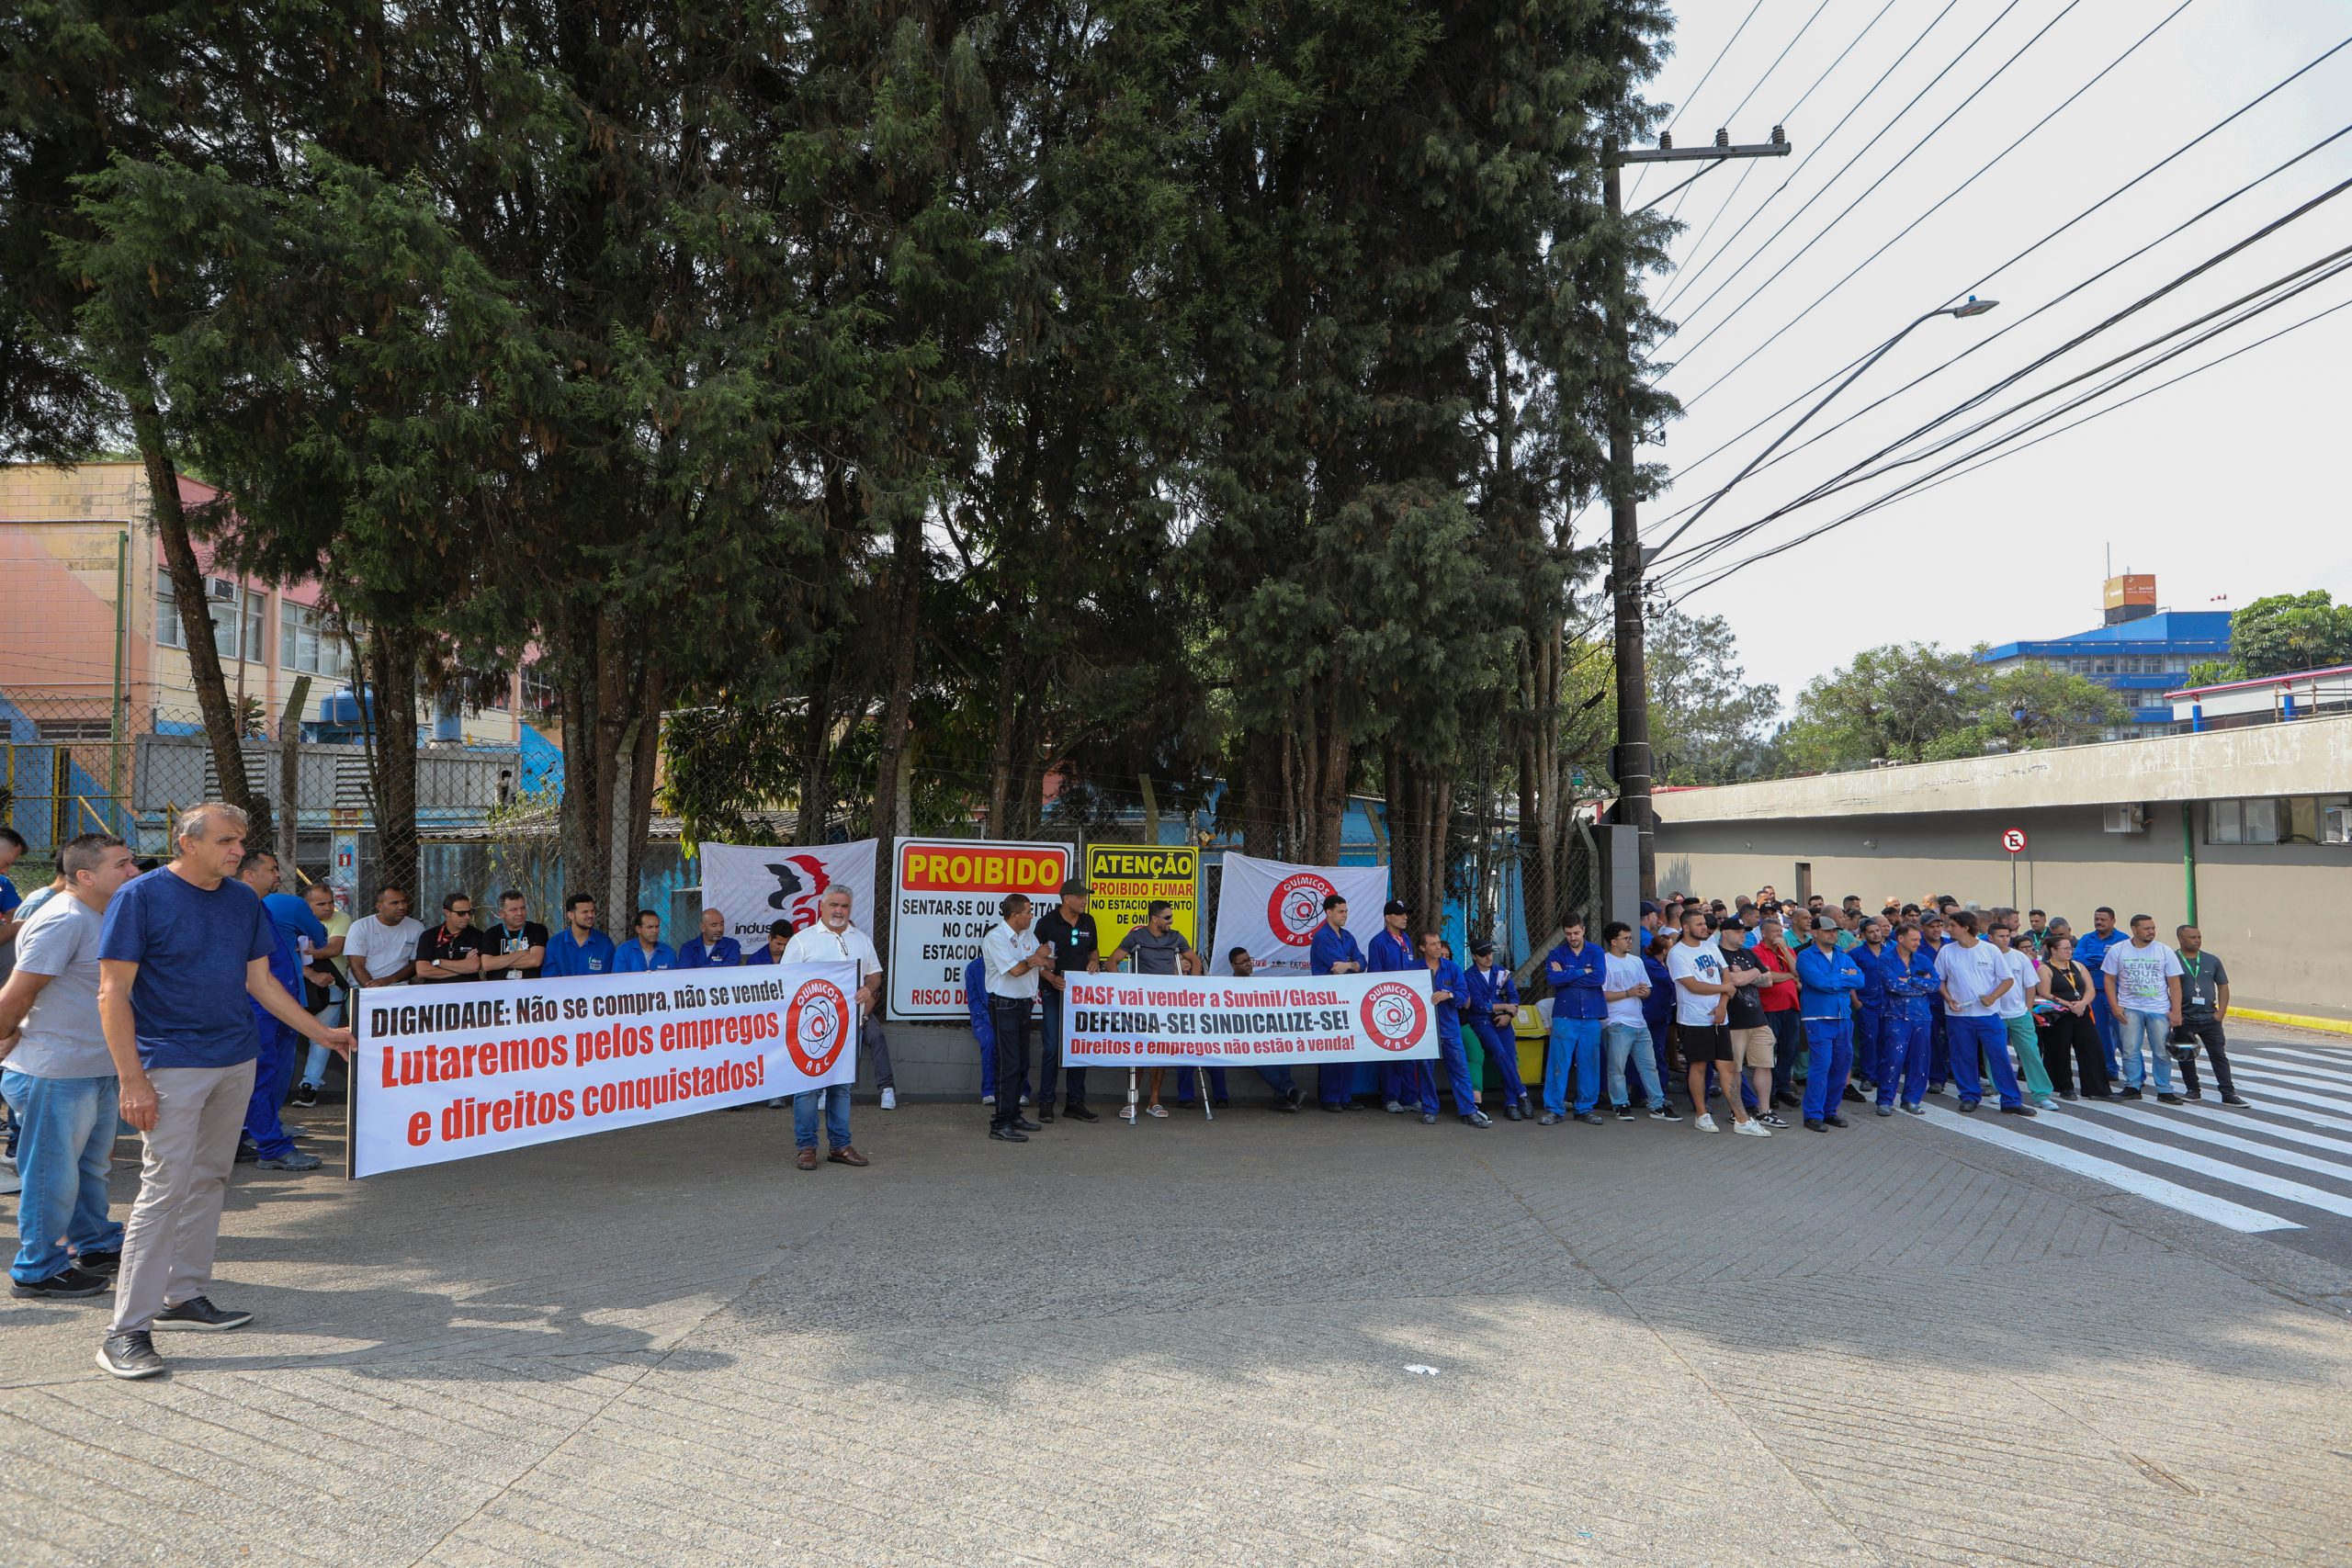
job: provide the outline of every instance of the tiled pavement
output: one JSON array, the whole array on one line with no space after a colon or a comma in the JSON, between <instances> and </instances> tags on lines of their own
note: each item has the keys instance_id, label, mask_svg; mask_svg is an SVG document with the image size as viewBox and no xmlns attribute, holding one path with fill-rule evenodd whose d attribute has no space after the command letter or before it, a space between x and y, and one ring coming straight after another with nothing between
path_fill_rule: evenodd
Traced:
<instances>
[{"instance_id":1,"label":"tiled pavement","mask_svg":"<svg viewBox=\"0 0 2352 1568\"><path fill-rule=\"evenodd\" d=\"M1051 1127L1023 1149L986 1143L977 1108L857 1111L872 1169L789 1170L787 1117L718 1114L358 1184L240 1171L223 1244L220 1299L261 1315L235 1336L157 1338L176 1370L165 1382L119 1385L90 1365L100 1310L7 1302L0 1317L0 1562L390 1564L1431 1562L2213 1564L2352 1562L2352 1273L2322 1248L2280 1245L2346 1222L2238 1192L2306 1230L2245 1234L2038 1158L1906 1118L1752 1142L1667 1126L1429 1128L1374 1112Z\"/></svg>"}]
</instances>

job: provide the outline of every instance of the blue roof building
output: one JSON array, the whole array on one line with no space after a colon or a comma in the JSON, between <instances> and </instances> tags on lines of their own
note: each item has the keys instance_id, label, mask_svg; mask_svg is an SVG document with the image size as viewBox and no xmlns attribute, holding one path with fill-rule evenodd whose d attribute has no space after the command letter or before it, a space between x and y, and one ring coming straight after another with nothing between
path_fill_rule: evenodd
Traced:
<instances>
[{"instance_id":1,"label":"blue roof building","mask_svg":"<svg viewBox=\"0 0 2352 1568\"><path fill-rule=\"evenodd\" d=\"M2055 671L2079 674L2120 692L2132 705L2130 726L2121 733L2132 735L2170 732L2175 717L2165 694L2185 687L2187 671L2198 661L2228 657L2232 612L2165 610L2052 639L2014 641L1987 649L1978 655L1978 662L1994 670L2040 664Z\"/></svg>"}]
</instances>

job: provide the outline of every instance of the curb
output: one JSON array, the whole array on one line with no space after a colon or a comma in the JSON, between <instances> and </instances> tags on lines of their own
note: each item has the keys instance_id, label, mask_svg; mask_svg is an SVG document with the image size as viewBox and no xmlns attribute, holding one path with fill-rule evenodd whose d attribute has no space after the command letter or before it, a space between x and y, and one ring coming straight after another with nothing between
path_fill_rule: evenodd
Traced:
<instances>
[{"instance_id":1,"label":"curb","mask_svg":"<svg viewBox=\"0 0 2352 1568\"><path fill-rule=\"evenodd\" d=\"M2233 1007L2230 1010L2232 1018L2242 1018L2295 1028L2348 1035L2352 1035L2352 1021L2279 1012L2250 1008Z\"/></svg>"}]
</instances>

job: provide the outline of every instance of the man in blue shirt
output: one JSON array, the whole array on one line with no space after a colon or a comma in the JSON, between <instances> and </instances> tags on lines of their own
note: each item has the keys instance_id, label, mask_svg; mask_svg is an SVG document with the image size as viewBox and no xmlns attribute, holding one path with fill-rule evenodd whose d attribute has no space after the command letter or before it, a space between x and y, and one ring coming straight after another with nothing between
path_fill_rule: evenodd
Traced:
<instances>
[{"instance_id":1,"label":"man in blue shirt","mask_svg":"<svg viewBox=\"0 0 2352 1568\"><path fill-rule=\"evenodd\" d=\"M1478 1040L1500 1080L1505 1096L1504 1112L1507 1119L1518 1122L1533 1114L1527 1092L1519 1072L1514 1021L1521 999L1508 965L1497 964L1495 944L1487 940L1472 943L1473 966L1464 974L1466 988L1463 1012L1464 1023Z\"/></svg>"},{"instance_id":2,"label":"man in blue shirt","mask_svg":"<svg viewBox=\"0 0 2352 1568\"><path fill-rule=\"evenodd\" d=\"M615 973L651 973L670 970L675 966L676 956L673 949L660 941L661 922L659 915L651 909L639 909L634 918L632 941L618 950L614 965Z\"/></svg>"},{"instance_id":3,"label":"man in blue shirt","mask_svg":"<svg viewBox=\"0 0 2352 1568\"><path fill-rule=\"evenodd\" d=\"M2102 975L2105 957L2110 949L2128 942L2129 937L2119 926L2113 908L2103 906L2095 910L2092 931L2077 937L2073 957L2095 977L2096 986L2091 1016L2102 1045L2110 1083L2120 1086L2124 1081L2120 1046L2121 1025L2109 999L2105 984L2096 978Z\"/></svg>"},{"instance_id":4,"label":"man in blue shirt","mask_svg":"<svg viewBox=\"0 0 2352 1568\"><path fill-rule=\"evenodd\" d=\"M96 1358L107 1372L129 1380L155 1376L166 1369L151 1344L153 1325L228 1330L251 1322L251 1314L219 1310L207 1297L225 1190L254 1081L260 1043L248 998L294 1032L348 1056L354 1035L311 1016L269 971L278 940L258 897L232 875L245 856L246 817L232 806L207 802L179 818L175 861L128 884L107 906L99 945L101 1023L120 1085L120 1112L146 1139L140 1190L126 1227L112 1325Z\"/></svg>"},{"instance_id":5,"label":"man in blue shirt","mask_svg":"<svg viewBox=\"0 0 2352 1568\"><path fill-rule=\"evenodd\" d=\"M291 1089L297 1059L296 1037L254 999L249 1003L259 1043L254 1082L243 1127L243 1141L253 1152L239 1151L239 1160L253 1159L263 1169L310 1171L321 1168L320 1157L298 1149L283 1123L279 1111ZM302 996L302 944L324 945L326 931L303 899L280 892L282 871L275 854L265 848L249 849L235 875L261 898L277 944L269 961L270 974L290 996Z\"/></svg>"},{"instance_id":6,"label":"man in blue shirt","mask_svg":"<svg viewBox=\"0 0 2352 1568\"><path fill-rule=\"evenodd\" d=\"M1940 980L1932 955L1923 951L1921 927L1906 919L1899 927L1881 963L1880 975L1886 999L1883 1021L1883 1058L1876 1093L1876 1113L1890 1116L1898 1101L1905 1111L1919 1116L1928 1077L1932 1017L1928 998L1939 991Z\"/></svg>"},{"instance_id":7,"label":"man in blue shirt","mask_svg":"<svg viewBox=\"0 0 2352 1568\"><path fill-rule=\"evenodd\" d=\"M616 973L616 953L612 939L596 929L596 904L592 895L573 892L565 901L566 927L548 941L541 976L549 978Z\"/></svg>"},{"instance_id":8,"label":"man in blue shirt","mask_svg":"<svg viewBox=\"0 0 2352 1568\"><path fill-rule=\"evenodd\" d=\"M1807 1072L1803 1111L1804 1127L1816 1132L1849 1125L1838 1111L1853 1063L1852 995L1866 985L1864 974L1849 953L1836 945L1841 929L1837 918L1825 914L1813 918L1813 941L1796 953L1796 965L1800 992L1800 1012L1808 1047Z\"/></svg>"},{"instance_id":9,"label":"man in blue shirt","mask_svg":"<svg viewBox=\"0 0 2352 1568\"><path fill-rule=\"evenodd\" d=\"M1855 1026L1854 1055L1855 1078L1865 1087L1874 1090L1884 1066L1885 1042L1884 1038L1885 999L1883 966L1891 951L1887 946L1888 924L1873 915L1861 919L1861 942L1847 951L1864 976L1864 986L1852 998ZM1846 1097L1858 1100L1867 1098L1849 1083Z\"/></svg>"},{"instance_id":10,"label":"man in blue shirt","mask_svg":"<svg viewBox=\"0 0 2352 1568\"><path fill-rule=\"evenodd\" d=\"M1354 974L1365 971L1365 956L1353 935L1346 930L1349 910L1346 899L1334 891L1324 898L1324 920L1315 932L1310 944L1310 973L1317 976ZM1339 1113L1352 1104L1357 1071L1357 1064L1330 1064L1318 1069L1318 1096L1323 1110Z\"/></svg>"},{"instance_id":11,"label":"man in blue shirt","mask_svg":"<svg viewBox=\"0 0 2352 1568\"><path fill-rule=\"evenodd\" d=\"M1586 942L1582 919L1571 917L1563 929L1563 941L1547 954L1545 969L1553 1001L1550 1039L1543 1079L1544 1111L1538 1124L1555 1125L1567 1114L1567 1083L1573 1066L1577 1084L1576 1120L1598 1125L1603 1121L1593 1110L1599 1099L1601 1035L1607 1010L1604 997L1605 954L1600 946Z\"/></svg>"},{"instance_id":12,"label":"man in blue shirt","mask_svg":"<svg viewBox=\"0 0 2352 1568\"><path fill-rule=\"evenodd\" d=\"M1410 919L1410 908L1401 900L1390 899L1384 907L1384 930L1373 937L1365 951L1365 973L1403 972L1422 966L1419 945L1408 930ZM1378 1073L1385 1111L1403 1114L1408 1109L1407 1100L1419 1098L1418 1074L1410 1064L1382 1064Z\"/></svg>"},{"instance_id":13,"label":"man in blue shirt","mask_svg":"<svg viewBox=\"0 0 2352 1568\"><path fill-rule=\"evenodd\" d=\"M1929 1036L1925 1060L1927 1092L1942 1094L1951 1077L1949 1025L1944 996L1939 985L1928 998L1930 1017ZM1932 964L1944 945L1951 943L1950 931L1942 916L1931 908L1923 910L1920 920L1922 934L1920 950Z\"/></svg>"},{"instance_id":14,"label":"man in blue shirt","mask_svg":"<svg viewBox=\"0 0 2352 1568\"><path fill-rule=\"evenodd\" d=\"M681 970L736 966L742 963L742 955L737 940L725 934L726 920L723 911L707 908L700 917L699 934L677 949L675 967Z\"/></svg>"},{"instance_id":15,"label":"man in blue shirt","mask_svg":"<svg viewBox=\"0 0 2352 1568\"><path fill-rule=\"evenodd\" d=\"M1430 972L1432 1006L1438 1031L1440 1053L1458 1117L1464 1124L1482 1129L1491 1127L1493 1122L1476 1105L1463 1037L1461 1008L1468 987L1459 964L1443 954L1442 933L1432 931L1421 933L1419 946L1423 965ZM1425 1126L1437 1123L1439 1104L1436 1079L1430 1061L1420 1060L1405 1065Z\"/></svg>"}]
</instances>

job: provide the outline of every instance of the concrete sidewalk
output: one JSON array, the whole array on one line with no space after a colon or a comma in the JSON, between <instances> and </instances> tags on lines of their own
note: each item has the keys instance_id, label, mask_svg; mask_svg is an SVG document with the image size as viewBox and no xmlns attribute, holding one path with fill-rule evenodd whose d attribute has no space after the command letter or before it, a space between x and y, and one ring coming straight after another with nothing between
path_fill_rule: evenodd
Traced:
<instances>
[{"instance_id":1,"label":"concrete sidewalk","mask_svg":"<svg viewBox=\"0 0 2352 1568\"><path fill-rule=\"evenodd\" d=\"M215 1296L260 1316L237 1335L156 1337L175 1374L155 1384L118 1384L92 1366L102 1308L0 1304L0 1506L9 1562L637 1563L2077 1562L2143 1565L2352 1562L2352 1275L2326 1260L2227 1232L1904 1118L1754 1141L1657 1123L1473 1130L1366 1112L1052 1126L1021 1148L987 1142L977 1106L857 1111L871 1169L791 1170L786 1113L716 1114L360 1183L238 1171Z\"/></svg>"}]
</instances>

